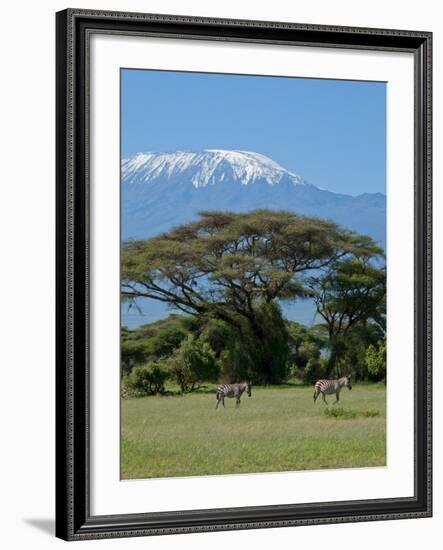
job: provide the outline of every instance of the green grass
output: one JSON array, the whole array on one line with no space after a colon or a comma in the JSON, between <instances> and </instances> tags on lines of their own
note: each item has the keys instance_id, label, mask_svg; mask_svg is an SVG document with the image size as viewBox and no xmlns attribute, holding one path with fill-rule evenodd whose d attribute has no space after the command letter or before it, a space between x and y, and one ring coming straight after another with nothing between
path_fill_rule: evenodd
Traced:
<instances>
[{"instance_id":1,"label":"green grass","mask_svg":"<svg viewBox=\"0 0 443 550\"><path fill-rule=\"evenodd\" d=\"M332 405L335 396L328 396L329 406L319 401L314 405L312 398L313 388L296 385L253 388L252 398L243 395L240 408L236 409L234 399L226 399L226 408L215 409L216 400L214 386L195 394L159 396L122 400L122 419L121 477L125 479L186 476L354 467L382 466L386 464L386 388L379 384L357 384L352 391L342 390L340 405Z\"/></svg>"}]
</instances>

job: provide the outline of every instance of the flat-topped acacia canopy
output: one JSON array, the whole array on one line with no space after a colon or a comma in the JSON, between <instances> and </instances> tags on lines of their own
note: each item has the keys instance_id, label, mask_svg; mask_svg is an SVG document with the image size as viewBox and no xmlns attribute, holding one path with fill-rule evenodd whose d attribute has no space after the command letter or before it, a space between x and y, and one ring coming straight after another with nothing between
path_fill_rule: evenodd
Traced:
<instances>
[{"instance_id":1,"label":"flat-topped acacia canopy","mask_svg":"<svg viewBox=\"0 0 443 550\"><path fill-rule=\"evenodd\" d=\"M152 239L125 242L122 252L122 294L124 299L144 297L168 303L186 313L197 314L209 314L234 323L238 314L253 321L257 305L279 299L287 299L306 296L312 292L303 283L303 273L320 270L348 255L370 258L383 252L370 237L358 235L332 222L313 217L308 217L285 211L255 210L247 213L220 212L214 211L201 212L198 220L175 228Z\"/></svg>"}]
</instances>

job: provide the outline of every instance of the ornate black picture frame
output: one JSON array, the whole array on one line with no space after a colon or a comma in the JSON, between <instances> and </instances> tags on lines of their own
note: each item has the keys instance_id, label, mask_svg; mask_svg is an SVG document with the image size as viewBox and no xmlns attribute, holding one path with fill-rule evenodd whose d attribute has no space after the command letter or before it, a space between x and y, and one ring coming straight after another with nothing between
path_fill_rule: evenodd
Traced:
<instances>
[{"instance_id":1,"label":"ornate black picture frame","mask_svg":"<svg viewBox=\"0 0 443 550\"><path fill-rule=\"evenodd\" d=\"M431 68L432 34L427 32L311 25L290 23L198 18L194 17L68 9L56 15L57 116L56 183L57 188L56 365L56 536L66 540L76 540L211 531L428 517L432 514L431 324L432 319L431 298L431 140ZM93 33L165 37L310 46L321 48L348 48L413 53L415 70L415 207L415 392L414 399L415 421L415 490L414 497L353 501L273 505L220 509L92 516L90 510L89 351L89 209L89 41Z\"/></svg>"}]
</instances>

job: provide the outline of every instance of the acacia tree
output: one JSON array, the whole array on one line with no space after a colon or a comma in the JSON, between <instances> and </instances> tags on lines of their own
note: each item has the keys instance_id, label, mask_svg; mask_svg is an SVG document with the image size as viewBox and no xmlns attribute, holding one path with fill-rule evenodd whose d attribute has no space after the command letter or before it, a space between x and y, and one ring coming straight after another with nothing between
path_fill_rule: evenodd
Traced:
<instances>
[{"instance_id":1,"label":"acacia tree","mask_svg":"<svg viewBox=\"0 0 443 550\"><path fill-rule=\"evenodd\" d=\"M322 275L311 279L310 284L318 314L322 317L329 337L330 356L326 371L327 377L335 368L339 376L341 372L341 363L349 350L354 346L353 336L358 332L357 328L364 329L369 320L373 321L383 332L385 328L386 294L386 275L385 268L377 268L371 260L377 255L381 255L381 251L375 247L372 255L365 254L362 256L356 255L331 263L327 270Z\"/></svg>"},{"instance_id":2,"label":"acacia tree","mask_svg":"<svg viewBox=\"0 0 443 550\"><path fill-rule=\"evenodd\" d=\"M124 300L143 297L161 301L188 314L208 316L223 321L236 329L245 342L253 340L250 350L254 370L260 374L261 381L270 382L276 381L273 372L284 372L278 363L287 361L281 354L277 359L272 351L276 347L269 344L268 336L274 333L267 324L272 317L276 323L275 300L293 299L312 295L312 290L305 284L306 274L324 269L349 254L372 255L378 250L371 239L342 228L332 222L284 211L256 210L247 213L219 212L201 212L197 221L186 224L151 239L124 243L122 254L122 293Z\"/></svg>"}]
</instances>

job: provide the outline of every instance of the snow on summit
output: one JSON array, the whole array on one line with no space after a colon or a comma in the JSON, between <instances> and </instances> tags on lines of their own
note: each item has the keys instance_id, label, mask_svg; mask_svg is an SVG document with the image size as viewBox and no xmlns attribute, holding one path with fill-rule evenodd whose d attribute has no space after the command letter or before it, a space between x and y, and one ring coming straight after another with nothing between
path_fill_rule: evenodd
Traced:
<instances>
[{"instance_id":1,"label":"snow on summit","mask_svg":"<svg viewBox=\"0 0 443 550\"><path fill-rule=\"evenodd\" d=\"M146 152L137 154L122 161L122 180L126 183L147 183L165 179L174 182L191 182L196 189L217 184L230 180L245 185L261 182L265 182L271 185L279 184L282 180L290 181L295 185L305 185L304 180L299 176L290 172L268 157L255 152L228 150L209 149L204 151L190 152L182 151L159 153Z\"/></svg>"}]
</instances>

